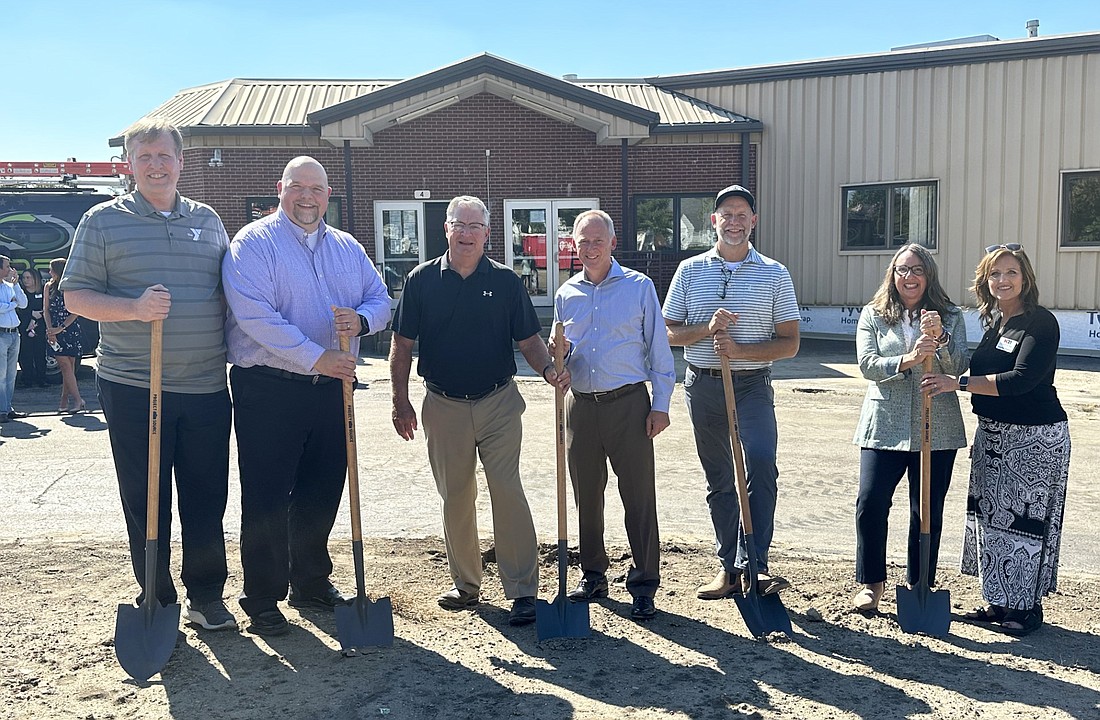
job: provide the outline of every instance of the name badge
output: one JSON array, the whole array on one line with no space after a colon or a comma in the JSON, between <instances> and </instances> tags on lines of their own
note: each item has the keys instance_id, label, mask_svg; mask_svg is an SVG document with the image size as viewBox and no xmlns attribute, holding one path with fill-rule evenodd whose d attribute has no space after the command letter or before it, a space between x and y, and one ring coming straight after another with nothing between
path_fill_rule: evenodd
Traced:
<instances>
[{"instance_id":1,"label":"name badge","mask_svg":"<svg viewBox=\"0 0 1100 720\"><path fill-rule=\"evenodd\" d=\"M996 345L996 349L1009 353L1013 353L1018 344L1017 340L1006 337L1001 337Z\"/></svg>"}]
</instances>

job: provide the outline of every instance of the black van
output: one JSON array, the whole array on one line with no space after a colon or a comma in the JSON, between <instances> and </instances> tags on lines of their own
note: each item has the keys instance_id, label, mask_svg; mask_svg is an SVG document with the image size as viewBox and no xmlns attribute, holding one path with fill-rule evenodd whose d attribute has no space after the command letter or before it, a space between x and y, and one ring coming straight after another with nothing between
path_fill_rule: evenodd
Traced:
<instances>
[{"instance_id":1,"label":"black van","mask_svg":"<svg viewBox=\"0 0 1100 720\"><path fill-rule=\"evenodd\" d=\"M68 256L76 227L85 212L95 205L112 200L115 196L90 188L68 187L0 187L0 253L13 259L11 264L21 272L27 268L34 268L48 281L49 260ZM94 355L99 337L97 322L80 317L80 325L85 342L84 352L86 356Z\"/></svg>"}]
</instances>

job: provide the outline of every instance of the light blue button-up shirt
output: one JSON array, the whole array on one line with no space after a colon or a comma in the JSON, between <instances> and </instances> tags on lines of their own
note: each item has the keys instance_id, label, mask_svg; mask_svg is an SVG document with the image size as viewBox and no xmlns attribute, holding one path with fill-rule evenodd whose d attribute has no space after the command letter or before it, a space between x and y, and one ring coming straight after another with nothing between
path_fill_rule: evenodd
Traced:
<instances>
[{"instance_id":1,"label":"light blue button-up shirt","mask_svg":"<svg viewBox=\"0 0 1100 720\"><path fill-rule=\"evenodd\" d=\"M237 232L223 261L222 278L229 310L226 325L227 356L230 363L243 367L263 365L301 374L316 374L313 367L325 350L340 348L333 318L332 306L353 308L368 321L370 334L385 329L390 319L390 300L383 280L361 245L349 234L320 223L318 240L313 251L305 244L305 231L294 223L280 210L248 225ZM351 338L351 353L358 354L359 338Z\"/></svg>"},{"instance_id":2,"label":"light blue button-up shirt","mask_svg":"<svg viewBox=\"0 0 1100 720\"><path fill-rule=\"evenodd\" d=\"M7 328L18 328L20 323L15 308L25 308L28 302L27 298L18 281L11 283L0 281L0 327Z\"/></svg>"},{"instance_id":3,"label":"light blue button-up shirt","mask_svg":"<svg viewBox=\"0 0 1100 720\"><path fill-rule=\"evenodd\" d=\"M629 384L650 381L652 385L652 410L667 413L675 382L675 367L660 306L653 283L646 275L621 266L612 258L611 270L601 283L595 284L587 280L583 270L565 282L555 296L555 320L563 322L565 335L573 347L568 362L574 390L585 393L609 391Z\"/></svg>"}]
</instances>

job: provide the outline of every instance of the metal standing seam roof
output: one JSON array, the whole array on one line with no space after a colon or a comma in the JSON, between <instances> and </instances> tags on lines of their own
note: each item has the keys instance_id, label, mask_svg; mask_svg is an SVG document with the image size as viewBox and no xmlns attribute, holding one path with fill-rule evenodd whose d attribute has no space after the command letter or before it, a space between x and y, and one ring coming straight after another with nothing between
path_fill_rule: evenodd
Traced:
<instances>
[{"instance_id":1,"label":"metal standing seam roof","mask_svg":"<svg viewBox=\"0 0 1100 720\"><path fill-rule=\"evenodd\" d=\"M311 80L235 79L181 90L146 116L163 116L182 129L255 129L266 127L309 127L308 116L312 112L367 95L401 82L397 80ZM756 122L749 118L698 100L678 92L653 86L641 81L599 81L574 83L578 86L659 114L661 126L675 128L679 126L724 125L735 123ZM121 140L124 130L115 140Z\"/></svg>"},{"instance_id":2,"label":"metal standing seam roof","mask_svg":"<svg viewBox=\"0 0 1100 720\"><path fill-rule=\"evenodd\" d=\"M711 124L721 124L755 122L750 118L674 91L654 86L642 81L577 81L577 85L596 92L658 113L660 117L660 124L664 126L673 126Z\"/></svg>"}]
</instances>

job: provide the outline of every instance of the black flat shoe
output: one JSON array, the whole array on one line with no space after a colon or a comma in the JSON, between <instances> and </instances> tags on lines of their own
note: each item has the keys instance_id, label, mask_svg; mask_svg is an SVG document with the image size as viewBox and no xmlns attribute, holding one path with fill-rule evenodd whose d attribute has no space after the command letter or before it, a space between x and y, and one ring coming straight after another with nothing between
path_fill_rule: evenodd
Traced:
<instances>
[{"instance_id":1,"label":"black flat shoe","mask_svg":"<svg viewBox=\"0 0 1100 720\"><path fill-rule=\"evenodd\" d=\"M284 635L288 632L290 627L288 622L279 610L275 609L262 612L250 618L250 623L247 629L249 633L266 636L277 636Z\"/></svg>"},{"instance_id":2,"label":"black flat shoe","mask_svg":"<svg viewBox=\"0 0 1100 720\"><path fill-rule=\"evenodd\" d=\"M324 610L332 610L339 605L347 605L348 599L333 586L329 586L326 590L319 594L308 596L304 596L292 587L289 596L288 603L291 607L300 608L310 608Z\"/></svg>"},{"instance_id":3,"label":"black flat shoe","mask_svg":"<svg viewBox=\"0 0 1100 720\"><path fill-rule=\"evenodd\" d=\"M534 622L536 618L536 603L534 597L521 597L515 599L509 615L508 621L511 626L520 626L529 624Z\"/></svg>"},{"instance_id":4,"label":"black flat shoe","mask_svg":"<svg viewBox=\"0 0 1100 720\"><path fill-rule=\"evenodd\" d=\"M606 576L602 575L591 578L584 577L575 589L567 593L567 598L571 601L589 601L600 598L607 598L609 589L608 582Z\"/></svg>"},{"instance_id":5,"label":"black flat shoe","mask_svg":"<svg viewBox=\"0 0 1100 720\"><path fill-rule=\"evenodd\" d=\"M643 621L652 619L656 613L655 603L653 598L648 596L639 596L634 598L631 611L631 618L636 620Z\"/></svg>"}]
</instances>

